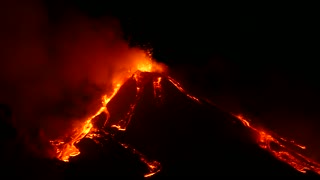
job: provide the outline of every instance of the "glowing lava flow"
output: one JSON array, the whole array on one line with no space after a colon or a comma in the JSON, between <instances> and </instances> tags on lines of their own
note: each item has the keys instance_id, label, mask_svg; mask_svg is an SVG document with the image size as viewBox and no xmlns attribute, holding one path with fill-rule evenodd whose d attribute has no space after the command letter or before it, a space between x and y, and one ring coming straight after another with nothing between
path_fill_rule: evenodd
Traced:
<instances>
[{"instance_id":1,"label":"glowing lava flow","mask_svg":"<svg viewBox=\"0 0 320 180\"><path fill-rule=\"evenodd\" d=\"M129 110L126 114L124 118L124 119L121 120L116 124L111 125L111 127L113 127L120 131L125 131L127 127L131 120L133 113L134 110L136 105L140 99L141 96L143 92L143 87L140 81L140 75L141 71L137 71L137 72L133 74L133 77L137 84L136 94L135 101L131 104L130 105Z\"/></svg>"},{"instance_id":2,"label":"glowing lava flow","mask_svg":"<svg viewBox=\"0 0 320 180\"><path fill-rule=\"evenodd\" d=\"M251 129L257 133L258 135L258 143L260 147L267 150L278 159L285 162L290 165L297 170L303 173L305 173L308 171L313 171L319 174L320 174L320 164L305 156L296 151L300 150L304 150L307 148L304 146L300 145L296 143L292 140L288 140L273 133L267 132L259 129L252 126L248 120L244 119L241 115L234 116L243 123L243 125Z\"/></svg>"},{"instance_id":3,"label":"glowing lava flow","mask_svg":"<svg viewBox=\"0 0 320 180\"><path fill-rule=\"evenodd\" d=\"M149 172L148 173L143 176L145 177L150 177L155 174L159 172L161 170L161 166L159 162L155 161L150 161L141 153L135 149L131 148L127 145L122 143L120 143L124 148L129 149L131 150L133 154L135 154L139 156L141 161L145 163L148 167Z\"/></svg>"},{"instance_id":4,"label":"glowing lava flow","mask_svg":"<svg viewBox=\"0 0 320 180\"><path fill-rule=\"evenodd\" d=\"M118 91L122 84L132 75L137 76L136 71L146 72L157 71L162 72L160 71L165 71L165 66L157 63L152 60L149 52L145 52L145 58L137 61L136 68L130 69L124 77L120 75L114 79L114 88L111 96L104 95L103 98L102 105L98 111L93 115L86 120L79 126L73 130L71 137L65 137L55 140L49 141L55 149L57 154L57 158L63 161L68 162L70 157L79 155L80 151L74 145L79 142L82 138L87 137L93 139L93 137L100 136L96 133L98 130L93 128L92 120L103 112L106 112L107 118L104 124L105 126L110 116L106 106L108 103L114 96ZM126 129L118 125L113 125L120 130L124 130ZM134 106L130 107L133 111ZM139 78L136 77L137 83ZM129 111L128 115L130 116L131 114ZM129 121L130 121L131 117L128 117Z\"/></svg>"},{"instance_id":5,"label":"glowing lava flow","mask_svg":"<svg viewBox=\"0 0 320 180\"><path fill-rule=\"evenodd\" d=\"M199 99L189 94L181 87L180 83L174 80L173 78L169 77L168 78L168 79L176 88L180 90L180 92L184 93L186 96L195 101L198 103L201 103Z\"/></svg>"},{"instance_id":6,"label":"glowing lava flow","mask_svg":"<svg viewBox=\"0 0 320 180\"><path fill-rule=\"evenodd\" d=\"M74 131L74 135L70 138L71 140L67 142L63 141L65 140L60 140L50 141L52 145L56 148L57 156L57 158L63 161L68 162L70 156L76 156L80 154L80 152L75 146L76 142L77 143L83 138L91 131L93 126L92 121L95 117L104 112L108 115L109 114L106 107L107 103L109 102L119 89L121 84L117 84L114 90L114 91L110 97L107 97L105 94L103 97L102 105L98 111L92 116L86 120L80 128L75 128ZM91 135L92 138L95 135Z\"/></svg>"},{"instance_id":7,"label":"glowing lava flow","mask_svg":"<svg viewBox=\"0 0 320 180\"><path fill-rule=\"evenodd\" d=\"M298 152L306 149L305 146L298 144L295 141L284 138L274 133L264 131L255 127L251 125L249 121L245 119L240 115L232 115L238 119L245 127L249 128L258 134L258 138L257 142L260 147L268 151L279 160L284 162L288 164L300 172L305 173L308 171L312 171L316 173L320 174L320 164ZM199 99L189 94L182 88L180 84L170 77L167 79L177 88L188 97L198 103L202 103ZM210 101L207 101L211 104L215 106L215 104Z\"/></svg>"},{"instance_id":8,"label":"glowing lava flow","mask_svg":"<svg viewBox=\"0 0 320 180\"><path fill-rule=\"evenodd\" d=\"M257 142L260 147L268 151L279 160L285 162L300 172L305 173L308 171L312 171L320 174L320 164L305 156L300 153L301 151L306 149L306 147L295 143L293 140L288 140L273 133L262 130L251 125L249 121L239 115L238 116L234 115L234 117L242 123L246 127L254 131L258 136ZM76 156L81 153L75 146L83 137L93 138L99 135L97 134L98 129L94 129L92 122L94 118L103 112L107 114L107 118L105 122L105 126L110 116L107 107L108 102L113 98L128 77L116 81L112 95L108 96L104 95L102 99L102 105L98 111L88 119L84 121L82 125L74 129L72 137L67 137L49 142L55 147L58 159L68 162L70 156ZM137 88L136 99L130 106L129 110L123 120L119 121L118 123L110 126L124 132L131 119L135 106L139 100L144 88L140 78L140 72L151 72L153 67L151 62L149 60L147 63L138 65L137 72L131 74L137 84ZM146 163L149 169L149 173L145 174L146 178L160 171L160 163L156 161L148 161L141 153L131 147L132 152L139 155L142 162ZM153 79L153 84L154 96L156 100L161 100L162 96L162 89L161 85L162 77L158 76ZM167 76L168 80L181 92L194 101L200 104L203 103L199 99L189 94L182 88L180 84L171 77ZM121 144L125 148L129 148L129 145Z\"/></svg>"}]
</instances>

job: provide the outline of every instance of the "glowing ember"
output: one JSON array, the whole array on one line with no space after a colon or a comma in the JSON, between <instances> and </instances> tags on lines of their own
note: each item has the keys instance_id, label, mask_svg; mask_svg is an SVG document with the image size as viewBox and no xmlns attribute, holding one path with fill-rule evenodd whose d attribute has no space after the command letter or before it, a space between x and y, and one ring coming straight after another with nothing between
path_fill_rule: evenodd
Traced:
<instances>
[{"instance_id":1,"label":"glowing ember","mask_svg":"<svg viewBox=\"0 0 320 180\"><path fill-rule=\"evenodd\" d=\"M260 147L267 150L278 159L285 162L290 165L297 170L303 173L306 173L309 169L309 171L313 171L319 174L320 174L320 164L305 156L296 151L301 150L299 151L304 150L307 148L304 146L300 145L296 143L292 140L288 140L273 133L264 131L252 126L248 120L244 119L241 115L234 116L243 123L243 125L251 129L257 133L258 135L258 143ZM276 145L277 145L277 150L272 146L271 145L272 143ZM297 150L294 149L296 146Z\"/></svg>"}]
</instances>

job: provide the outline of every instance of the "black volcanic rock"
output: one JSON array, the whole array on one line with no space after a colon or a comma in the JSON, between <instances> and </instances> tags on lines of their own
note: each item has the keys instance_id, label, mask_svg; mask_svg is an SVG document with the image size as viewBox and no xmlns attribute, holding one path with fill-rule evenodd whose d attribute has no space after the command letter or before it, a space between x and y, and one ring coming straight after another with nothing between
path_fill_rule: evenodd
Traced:
<instances>
[{"instance_id":1,"label":"black volcanic rock","mask_svg":"<svg viewBox=\"0 0 320 180\"><path fill-rule=\"evenodd\" d=\"M102 137L93 139L84 138L76 145L80 150L80 155L71 158L69 163L54 160L42 159L30 155L26 150L23 143L18 143L8 146L8 142L16 137L13 126L9 123L10 115L8 108L0 107L2 114L0 118L3 127L9 127L13 130L8 136L4 133L1 149L1 171L3 176L20 177L31 177L35 179L69 179L75 177L128 177L136 179L143 179L143 175L149 172L146 160L160 162L162 167L160 172L150 178L157 179L174 176L293 176L305 177L309 176L320 177L313 173L303 174L297 171L290 166L276 159L268 152L260 148L255 141L256 134L231 115L202 100L197 101L191 98L174 85L172 79L164 75L156 73L145 73L141 72L129 79L120 89L107 106L110 116L104 130L109 133L100 132ZM94 127L102 128L107 115L103 113L94 119ZM121 124L127 131L119 131L111 125ZM160 76L161 89L155 89ZM4 153L9 151L15 156L8 156Z\"/></svg>"},{"instance_id":2,"label":"black volcanic rock","mask_svg":"<svg viewBox=\"0 0 320 180\"><path fill-rule=\"evenodd\" d=\"M127 127L125 132L120 131L116 134L117 140L131 145L151 159L159 161L162 165L162 171L153 178L172 176L222 176L229 175L236 176L241 175L250 176L254 175L265 176L304 176L302 174L286 164L277 160L268 152L260 148L255 141L256 134L228 113L222 111L204 101L197 102L182 92L165 76L155 73L141 73L139 77L141 81L139 86L135 83L136 79L132 78L127 81L115 97L111 100L107 106L111 116L107 129L121 121L123 117L119 116L117 107L122 106L127 107L131 104L135 104L131 120ZM153 80L159 77L162 77L161 84L161 102L154 95L154 89ZM138 87L143 91L139 96L135 93L139 100L132 98L133 91ZM126 100L125 98L127 94L132 94Z\"/></svg>"},{"instance_id":3,"label":"black volcanic rock","mask_svg":"<svg viewBox=\"0 0 320 180\"><path fill-rule=\"evenodd\" d=\"M115 141L109 136L109 140L104 139L98 143L95 142L91 139L85 138L80 141L77 145L81 153L75 157L70 159L69 166L65 173L67 178L78 177L128 177L138 179L142 179L144 174L147 170L146 165L140 161L139 157L131 152L130 150L125 148Z\"/></svg>"}]
</instances>

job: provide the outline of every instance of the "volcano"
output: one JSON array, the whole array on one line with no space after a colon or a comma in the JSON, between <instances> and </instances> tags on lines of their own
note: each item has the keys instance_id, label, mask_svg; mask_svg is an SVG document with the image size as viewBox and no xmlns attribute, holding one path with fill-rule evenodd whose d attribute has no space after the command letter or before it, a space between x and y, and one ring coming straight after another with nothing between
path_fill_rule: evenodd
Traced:
<instances>
[{"instance_id":1,"label":"volcano","mask_svg":"<svg viewBox=\"0 0 320 180\"><path fill-rule=\"evenodd\" d=\"M20 163L21 157L14 161L8 160L3 162L11 162L12 166L1 165L18 172L10 175L21 175L20 170L28 174L37 176L40 172L48 177L61 178L80 176L124 176L141 179L146 178L156 179L173 176L287 176L318 176L320 166L315 162L300 153L305 147L266 131L262 131L252 126L249 121L240 116L236 116L220 109L208 100L195 97L186 92L179 83L169 76L161 73L137 71L127 80L123 84L109 101L104 105L104 109L91 119L90 130L81 136L80 140L76 141L69 140L81 152L68 156L67 162L59 160L35 160L30 157L24 159L24 163ZM63 147L70 148L71 144L66 143ZM3 115L1 121L9 117ZM59 148L60 156L63 150ZM56 141L55 146L60 147Z\"/></svg>"}]
</instances>

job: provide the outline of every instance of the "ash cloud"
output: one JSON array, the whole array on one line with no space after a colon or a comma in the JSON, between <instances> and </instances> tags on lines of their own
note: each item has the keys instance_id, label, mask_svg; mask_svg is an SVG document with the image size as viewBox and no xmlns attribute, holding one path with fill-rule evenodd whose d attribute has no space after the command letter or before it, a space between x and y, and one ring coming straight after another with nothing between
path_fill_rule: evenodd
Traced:
<instances>
[{"instance_id":1,"label":"ash cloud","mask_svg":"<svg viewBox=\"0 0 320 180\"><path fill-rule=\"evenodd\" d=\"M116 77L126 73L139 58L144 58L144 54L141 50L129 48L127 42L123 41L119 22L112 18L97 19L93 20L76 11L69 11L61 12L64 17L54 21L50 20L46 7L39 1L34 0L26 2L21 0L6 0L0 2L2 27L0 34L0 82L1 86L0 93L0 103L9 105L14 115L13 125L22 133L24 141L36 141L40 140L44 142L51 138L55 138L68 132L75 124L94 112L99 108L101 95L110 92L112 88L112 81ZM36 132L34 136L37 140L32 140L31 133Z\"/></svg>"}]
</instances>

